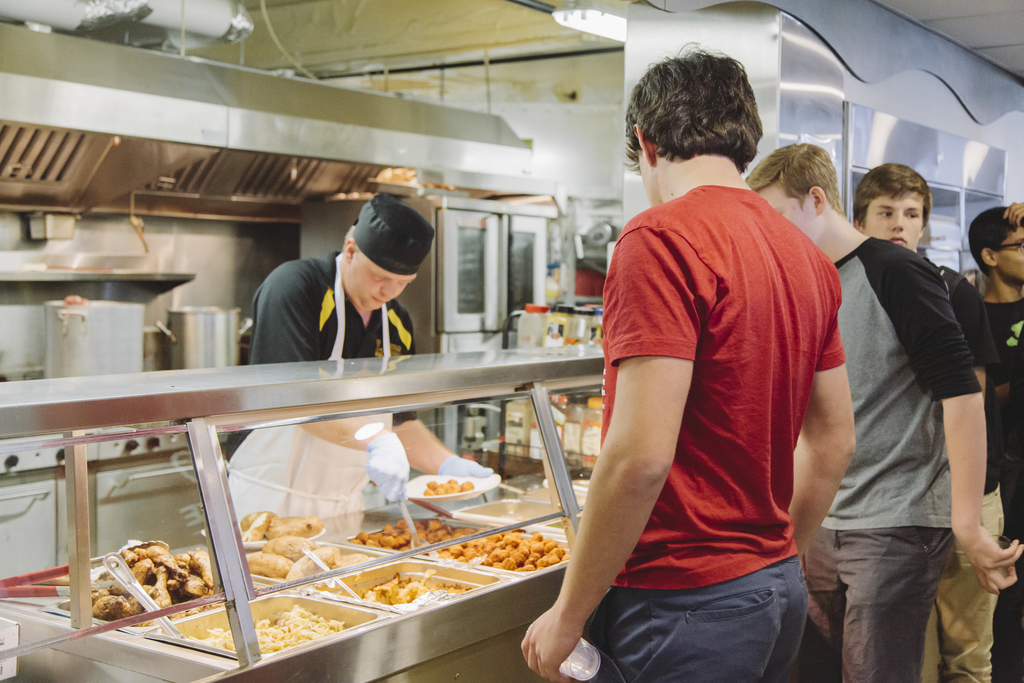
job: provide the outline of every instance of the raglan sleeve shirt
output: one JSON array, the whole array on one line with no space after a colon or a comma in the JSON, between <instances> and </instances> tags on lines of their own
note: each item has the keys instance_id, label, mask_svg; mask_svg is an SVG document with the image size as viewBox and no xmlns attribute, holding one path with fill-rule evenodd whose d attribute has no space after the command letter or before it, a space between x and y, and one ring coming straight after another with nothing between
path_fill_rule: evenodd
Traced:
<instances>
[{"instance_id":1,"label":"raglan sleeve shirt","mask_svg":"<svg viewBox=\"0 0 1024 683\"><path fill-rule=\"evenodd\" d=\"M881 280L876 289L894 327L897 337L908 354L911 367L920 382L931 394L935 401L980 392L981 388L973 369L974 360L952 308L945 284L937 269L922 258L913 258L901 263L892 263L878 274Z\"/></svg>"}]
</instances>

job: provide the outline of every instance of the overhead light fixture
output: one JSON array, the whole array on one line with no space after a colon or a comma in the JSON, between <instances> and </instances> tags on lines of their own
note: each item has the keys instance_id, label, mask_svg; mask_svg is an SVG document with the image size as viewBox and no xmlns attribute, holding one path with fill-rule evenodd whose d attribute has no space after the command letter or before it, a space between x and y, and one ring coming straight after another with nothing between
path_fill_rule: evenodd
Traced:
<instances>
[{"instance_id":1,"label":"overhead light fixture","mask_svg":"<svg viewBox=\"0 0 1024 683\"><path fill-rule=\"evenodd\" d=\"M552 13L553 18L561 25L572 29L597 35L621 42L626 42L627 25L626 18L615 9L604 3L593 0L567 0L558 5Z\"/></svg>"}]
</instances>

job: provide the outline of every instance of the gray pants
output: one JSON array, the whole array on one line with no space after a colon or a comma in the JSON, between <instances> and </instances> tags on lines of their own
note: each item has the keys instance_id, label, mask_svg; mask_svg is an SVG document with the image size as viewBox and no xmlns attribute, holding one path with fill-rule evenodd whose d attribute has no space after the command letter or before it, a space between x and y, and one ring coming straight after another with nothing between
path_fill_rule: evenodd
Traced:
<instances>
[{"instance_id":1,"label":"gray pants","mask_svg":"<svg viewBox=\"0 0 1024 683\"><path fill-rule=\"evenodd\" d=\"M821 528L803 560L809 597L808 621L798 659L797 679L803 683L906 683L920 681L926 627L943 569L953 548L953 536L950 528L899 527L879 529L835 531Z\"/></svg>"}]
</instances>

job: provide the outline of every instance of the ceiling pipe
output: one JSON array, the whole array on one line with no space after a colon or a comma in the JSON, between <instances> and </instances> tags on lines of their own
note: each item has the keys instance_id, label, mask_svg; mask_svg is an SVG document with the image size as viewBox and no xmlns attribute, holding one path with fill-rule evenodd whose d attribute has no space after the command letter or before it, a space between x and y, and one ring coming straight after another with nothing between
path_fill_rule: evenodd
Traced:
<instances>
[{"instance_id":1,"label":"ceiling pipe","mask_svg":"<svg viewBox=\"0 0 1024 683\"><path fill-rule=\"evenodd\" d=\"M218 42L236 42L249 36L254 28L251 18L240 0L185 0L184 20L182 14L182 0L89 0L85 2L72 0L0 0L0 19L17 21L50 27L66 32L81 34L124 26L142 25L167 32L168 41L177 46L183 28L189 47Z\"/></svg>"}]
</instances>

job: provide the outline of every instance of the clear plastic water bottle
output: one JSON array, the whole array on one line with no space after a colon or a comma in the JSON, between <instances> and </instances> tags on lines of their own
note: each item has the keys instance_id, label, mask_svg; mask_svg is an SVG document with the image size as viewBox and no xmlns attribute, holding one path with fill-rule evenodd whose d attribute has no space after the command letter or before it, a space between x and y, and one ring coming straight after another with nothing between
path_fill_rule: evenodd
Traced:
<instances>
[{"instance_id":1,"label":"clear plastic water bottle","mask_svg":"<svg viewBox=\"0 0 1024 683\"><path fill-rule=\"evenodd\" d=\"M599 651L587 641L581 638L570 655L558 668L561 673L577 680L584 681L592 679L597 673L600 667L601 659Z\"/></svg>"}]
</instances>

